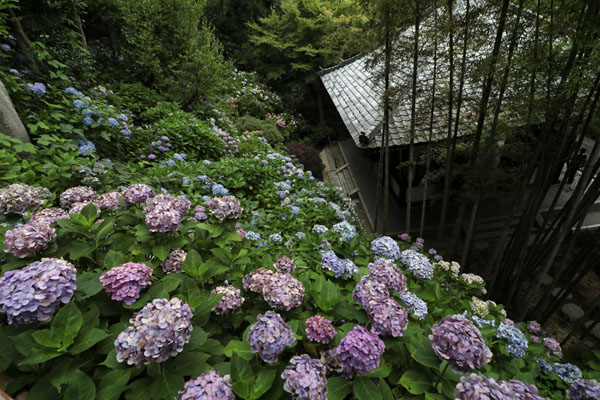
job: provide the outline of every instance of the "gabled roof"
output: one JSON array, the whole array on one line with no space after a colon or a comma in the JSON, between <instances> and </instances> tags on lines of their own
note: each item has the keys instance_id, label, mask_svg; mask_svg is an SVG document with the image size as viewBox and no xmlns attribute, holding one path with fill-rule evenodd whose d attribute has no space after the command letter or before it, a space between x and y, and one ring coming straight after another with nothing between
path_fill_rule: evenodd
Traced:
<instances>
[{"instance_id":1,"label":"gabled roof","mask_svg":"<svg viewBox=\"0 0 600 400\"><path fill-rule=\"evenodd\" d=\"M383 83L376 73L382 69L381 63L375 66L371 65L372 54L360 54L339 64L321 71L321 80L351 136L359 148L380 148L382 139L383 113L382 95L383 91ZM422 33L425 37L421 44L417 76L417 114L415 126L415 143L427 142L430 134L431 90L433 78L433 42L431 38L427 39L426 35L435 29L431 18L422 22ZM407 56L399 62L391 79L391 84L400 92L397 98L397 104L390 110L390 147L410 144L412 57L409 50ZM464 86L458 135L470 134L476 125L478 105L483 83L481 78L471 78L472 72L491 52L491 39L484 42L475 42L467 51L467 73ZM437 97L433 121L432 142L447 138L448 102L448 77L447 42L442 39L438 45ZM493 35L495 28L495 18L484 13L478 14L480 35ZM456 65L454 91L458 91L459 68L462 40L457 37L455 45ZM410 48L413 38L414 26L399 34L398 43L406 48ZM520 38L530 35L532 29L526 22L526 17L521 18L521 27L524 31ZM360 143L359 138L362 131L371 139L367 146ZM510 38L511 29L508 24L503 42L505 47ZM505 105L511 101L511 91L505 93ZM455 15L465 12L459 6ZM490 112L493 105L494 96L490 98ZM516 114L504 116L512 121ZM497 71L496 80L500 79L501 71ZM514 99L521 103L523 99Z\"/></svg>"}]
</instances>

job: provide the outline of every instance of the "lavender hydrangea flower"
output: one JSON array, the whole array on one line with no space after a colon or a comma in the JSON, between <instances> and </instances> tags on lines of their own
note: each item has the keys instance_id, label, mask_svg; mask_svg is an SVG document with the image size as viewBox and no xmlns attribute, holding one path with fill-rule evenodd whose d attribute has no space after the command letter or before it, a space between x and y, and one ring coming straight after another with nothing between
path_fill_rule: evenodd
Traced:
<instances>
[{"instance_id":1,"label":"lavender hydrangea flower","mask_svg":"<svg viewBox=\"0 0 600 400\"><path fill-rule=\"evenodd\" d=\"M50 258L44 258L22 268L8 271L0 278L0 313L6 314L9 324L26 324L39 321L50 321L59 305L68 303L73 296L76 288L76 269L72 264L62 259Z\"/></svg>"},{"instance_id":2,"label":"lavender hydrangea flower","mask_svg":"<svg viewBox=\"0 0 600 400\"><path fill-rule=\"evenodd\" d=\"M513 399L518 400L550 400L545 397L539 396L537 387L535 385L524 383L515 379L507 381L500 381L499 384L505 386L509 388L513 391Z\"/></svg>"},{"instance_id":3,"label":"lavender hydrangea flower","mask_svg":"<svg viewBox=\"0 0 600 400\"><path fill-rule=\"evenodd\" d=\"M126 204L131 205L140 203L145 202L149 198L153 197L154 195L153 189L149 186L145 184L133 184L128 187L121 192L123 196Z\"/></svg>"},{"instance_id":4,"label":"lavender hydrangea flower","mask_svg":"<svg viewBox=\"0 0 600 400\"><path fill-rule=\"evenodd\" d=\"M478 400L482 399L497 400L515 400L514 393L508 386L496 382L492 379L484 376L479 376L475 374L461 377L460 382L455 386L454 398L457 400Z\"/></svg>"},{"instance_id":5,"label":"lavender hydrangea flower","mask_svg":"<svg viewBox=\"0 0 600 400\"><path fill-rule=\"evenodd\" d=\"M154 362L160 363L182 351L184 346L190 339L193 327L191 322L193 309L176 297L170 300L164 299L155 299L144 307L128 321L133 324L120 333L114 343L118 362L125 362L129 365L134 365L139 368L144 365Z\"/></svg>"},{"instance_id":6,"label":"lavender hydrangea flower","mask_svg":"<svg viewBox=\"0 0 600 400\"><path fill-rule=\"evenodd\" d=\"M581 379L572 383L571 387L567 392L567 400L593 400L600 399L600 384L596 380L592 379Z\"/></svg>"},{"instance_id":7,"label":"lavender hydrangea flower","mask_svg":"<svg viewBox=\"0 0 600 400\"><path fill-rule=\"evenodd\" d=\"M376 335L367 331L364 327L357 325L351 330L350 330L342 340L336 350L336 354L337 358L342 365L349 370L361 374L366 374L375 369L380 365L380 358L383 354L385 350L385 343Z\"/></svg>"},{"instance_id":8,"label":"lavender hydrangea flower","mask_svg":"<svg viewBox=\"0 0 600 400\"><path fill-rule=\"evenodd\" d=\"M577 380L582 378L582 374L579 368L573 364L567 363L561 364L556 362L552 367L552 371L558 375L562 380L571 384Z\"/></svg>"},{"instance_id":9,"label":"lavender hydrangea flower","mask_svg":"<svg viewBox=\"0 0 600 400\"><path fill-rule=\"evenodd\" d=\"M240 290L231 285L225 286L219 286L211 291L211 296L216 296L223 293L223 296L216 305L212 309L217 315L221 315L226 313L230 311L234 311L241 307L245 300L241 295Z\"/></svg>"},{"instance_id":10,"label":"lavender hydrangea flower","mask_svg":"<svg viewBox=\"0 0 600 400\"><path fill-rule=\"evenodd\" d=\"M387 289L386 285L378 281L373 280L363 277L356 285L353 291L353 299L360 305L365 309L370 301L383 300L390 297L389 291Z\"/></svg>"},{"instance_id":11,"label":"lavender hydrangea flower","mask_svg":"<svg viewBox=\"0 0 600 400\"><path fill-rule=\"evenodd\" d=\"M126 305L131 305L139 298L141 289L150 284L150 278L152 275L152 269L144 264L140 263L129 262L117 267L112 268L102 274L100 281L108 294L110 294L112 299L116 301L123 301Z\"/></svg>"},{"instance_id":12,"label":"lavender hydrangea flower","mask_svg":"<svg viewBox=\"0 0 600 400\"><path fill-rule=\"evenodd\" d=\"M410 292L406 292L400 295L400 299L404 302L407 308L414 313L418 320L423 320L426 316L428 314L428 310L427 303L418 297L414 294Z\"/></svg>"},{"instance_id":13,"label":"lavender hydrangea flower","mask_svg":"<svg viewBox=\"0 0 600 400\"><path fill-rule=\"evenodd\" d=\"M322 263L323 268L327 269L333 272L336 278L341 277L352 277L352 275L358 272L358 269L352 260L339 258L332 250L325 250L321 251Z\"/></svg>"},{"instance_id":14,"label":"lavender hydrangea flower","mask_svg":"<svg viewBox=\"0 0 600 400\"><path fill-rule=\"evenodd\" d=\"M394 299L388 297L388 298L369 301L366 306L365 310L372 323L372 332L384 336L400 337L407 326L408 320L408 314L405 309L398 304Z\"/></svg>"},{"instance_id":15,"label":"lavender hydrangea flower","mask_svg":"<svg viewBox=\"0 0 600 400\"><path fill-rule=\"evenodd\" d=\"M293 357L281 376L285 381L283 388L285 391L292 394L292 399L303 400L327 400L327 388L326 369L320 360L313 359L304 353L303 355Z\"/></svg>"},{"instance_id":16,"label":"lavender hydrangea flower","mask_svg":"<svg viewBox=\"0 0 600 400\"><path fill-rule=\"evenodd\" d=\"M337 224L333 225L332 230L340 235L343 242L350 242L357 235L356 228L352 225L346 221L344 221Z\"/></svg>"},{"instance_id":17,"label":"lavender hydrangea flower","mask_svg":"<svg viewBox=\"0 0 600 400\"><path fill-rule=\"evenodd\" d=\"M92 188L85 186L76 186L78 187L73 187L66 190L60 195L60 203L63 208L70 208L76 203L88 203L96 199L97 194Z\"/></svg>"},{"instance_id":18,"label":"lavender hydrangea flower","mask_svg":"<svg viewBox=\"0 0 600 400\"><path fill-rule=\"evenodd\" d=\"M399 247L395 240L388 236L384 236L371 241L371 250L376 256L385 258L387 259L396 260L400 257L400 252Z\"/></svg>"},{"instance_id":19,"label":"lavender hydrangea flower","mask_svg":"<svg viewBox=\"0 0 600 400\"><path fill-rule=\"evenodd\" d=\"M520 330L514 326L508 323L502 322L499 326L497 330L497 338L503 339L507 341L507 350L512 358L522 358L525 354L528 344L524 334Z\"/></svg>"},{"instance_id":20,"label":"lavender hydrangea flower","mask_svg":"<svg viewBox=\"0 0 600 400\"><path fill-rule=\"evenodd\" d=\"M101 213L101 210L99 206L94 202L77 202L79 203L75 203L70 207L69 212L69 214L80 214L83 209L87 206L91 204L95 207L97 215Z\"/></svg>"},{"instance_id":21,"label":"lavender hydrangea flower","mask_svg":"<svg viewBox=\"0 0 600 400\"><path fill-rule=\"evenodd\" d=\"M315 342L327 344L334 338L337 333L336 329L332 325L331 321L319 315L315 315L305 320L305 331L309 340Z\"/></svg>"},{"instance_id":22,"label":"lavender hydrangea flower","mask_svg":"<svg viewBox=\"0 0 600 400\"><path fill-rule=\"evenodd\" d=\"M329 229L323 225L322 225L317 224L313 226L312 231L318 234L322 234L326 232Z\"/></svg>"},{"instance_id":23,"label":"lavender hydrangea flower","mask_svg":"<svg viewBox=\"0 0 600 400\"><path fill-rule=\"evenodd\" d=\"M532 343L540 344L541 342L541 341L540 337L536 336L532 336L531 335L530 340Z\"/></svg>"},{"instance_id":24,"label":"lavender hydrangea flower","mask_svg":"<svg viewBox=\"0 0 600 400\"><path fill-rule=\"evenodd\" d=\"M146 225L151 232L158 232L162 233L171 232L175 232L178 228L181 221L181 214L177 209L173 208L171 203L160 203L154 207L151 211L146 214L145 221Z\"/></svg>"},{"instance_id":25,"label":"lavender hydrangea flower","mask_svg":"<svg viewBox=\"0 0 600 400\"><path fill-rule=\"evenodd\" d=\"M544 345L551 354L555 355L560 359L563 355L562 350L560 344L556 339L549 337L543 339L545 340L543 341Z\"/></svg>"},{"instance_id":26,"label":"lavender hydrangea flower","mask_svg":"<svg viewBox=\"0 0 600 400\"><path fill-rule=\"evenodd\" d=\"M277 243L277 244L282 242L283 239L281 235L282 234L277 233L269 235L268 239L270 242Z\"/></svg>"},{"instance_id":27,"label":"lavender hydrangea flower","mask_svg":"<svg viewBox=\"0 0 600 400\"><path fill-rule=\"evenodd\" d=\"M255 271L248 274L243 278L243 289L246 291L250 291L261 294L263 293L263 289L267 281L271 278L274 273L270 270L261 267Z\"/></svg>"},{"instance_id":28,"label":"lavender hydrangea flower","mask_svg":"<svg viewBox=\"0 0 600 400\"><path fill-rule=\"evenodd\" d=\"M35 214L30 217L29 223L45 225L52 226L56 225L59 219L69 219L69 214L65 211L59 208L48 208L39 211Z\"/></svg>"},{"instance_id":29,"label":"lavender hydrangea flower","mask_svg":"<svg viewBox=\"0 0 600 400\"><path fill-rule=\"evenodd\" d=\"M279 354L283 351L286 346L291 346L295 340L292 330L284 321L280 315L272 311L268 311L257 316L257 322L252 325L248 333L247 339L250 343L252 353L257 353L262 360L268 363L275 363Z\"/></svg>"},{"instance_id":30,"label":"lavender hydrangea flower","mask_svg":"<svg viewBox=\"0 0 600 400\"><path fill-rule=\"evenodd\" d=\"M338 360L337 355L337 346L327 350L321 351L320 356L320 360L324 365L326 367L326 371L328 375L342 376L346 379L352 379L353 375L352 370L347 368Z\"/></svg>"},{"instance_id":31,"label":"lavender hydrangea flower","mask_svg":"<svg viewBox=\"0 0 600 400\"><path fill-rule=\"evenodd\" d=\"M202 221L204 221L208 219L208 217L203 206L199 205L196 205L194 209L194 216L197 220Z\"/></svg>"},{"instance_id":32,"label":"lavender hydrangea flower","mask_svg":"<svg viewBox=\"0 0 600 400\"><path fill-rule=\"evenodd\" d=\"M275 262L274 266L277 271L281 273L289 273L293 272L296 268L296 265L292 259L286 256L282 256Z\"/></svg>"},{"instance_id":33,"label":"lavender hydrangea flower","mask_svg":"<svg viewBox=\"0 0 600 400\"><path fill-rule=\"evenodd\" d=\"M369 264L369 279L381 282L386 285L386 287L390 293L395 292L402 294L406 291L406 277L402 274L401 270L388 260L380 259L375 262Z\"/></svg>"},{"instance_id":34,"label":"lavender hydrangea flower","mask_svg":"<svg viewBox=\"0 0 600 400\"><path fill-rule=\"evenodd\" d=\"M34 187L24 184L16 183L3 188L0 191L0 214L23 214L27 211L37 211L44 201L39 197L39 193Z\"/></svg>"},{"instance_id":35,"label":"lavender hydrangea flower","mask_svg":"<svg viewBox=\"0 0 600 400\"><path fill-rule=\"evenodd\" d=\"M208 370L194 380L190 380L186 382L183 389L179 391L176 400L232 400L236 399L231 387L230 376L228 375L221 377L216 370Z\"/></svg>"},{"instance_id":36,"label":"lavender hydrangea flower","mask_svg":"<svg viewBox=\"0 0 600 400\"><path fill-rule=\"evenodd\" d=\"M116 210L119 206L119 201L122 196L120 192L108 192L98 196L98 197L94 202L103 210L108 210L112 211Z\"/></svg>"},{"instance_id":37,"label":"lavender hydrangea flower","mask_svg":"<svg viewBox=\"0 0 600 400\"><path fill-rule=\"evenodd\" d=\"M305 289L302 283L289 274L283 273L275 273L267 278L264 282L262 293L266 302L272 307L287 311L293 308L301 305L305 294Z\"/></svg>"},{"instance_id":38,"label":"lavender hydrangea flower","mask_svg":"<svg viewBox=\"0 0 600 400\"><path fill-rule=\"evenodd\" d=\"M9 230L5 234L4 246L7 252L21 258L23 258L32 253L47 249L52 241L57 237L55 229L49 226L38 223L28 223Z\"/></svg>"},{"instance_id":39,"label":"lavender hydrangea flower","mask_svg":"<svg viewBox=\"0 0 600 400\"><path fill-rule=\"evenodd\" d=\"M27 85L30 91L33 93L37 95L44 95L46 92L46 87L43 83L39 82L35 82L34 84L28 83Z\"/></svg>"},{"instance_id":40,"label":"lavender hydrangea flower","mask_svg":"<svg viewBox=\"0 0 600 400\"><path fill-rule=\"evenodd\" d=\"M233 196L225 196L223 197L215 197L206 202L206 205L210 212L218 219L222 221L225 219L237 219L244 209L240 206L240 202Z\"/></svg>"},{"instance_id":41,"label":"lavender hydrangea flower","mask_svg":"<svg viewBox=\"0 0 600 400\"><path fill-rule=\"evenodd\" d=\"M409 271L413 273L417 277L423 279L431 279L433 276L433 267L429 260L426 256L415 251L410 249L400 252L400 262L406 266Z\"/></svg>"},{"instance_id":42,"label":"lavender hydrangea flower","mask_svg":"<svg viewBox=\"0 0 600 400\"><path fill-rule=\"evenodd\" d=\"M179 197L175 198L169 194L163 193L164 194L159 194L151 198L147 199L144 208L145 213L150 213L158 207L168 208L172 209L178 213L182 217L188 212L191 206L191 202L187 198Z\"/></svg>"},{"instance_id":43,"label":"lavender hydrangea flower","mask_svg":"<svg viewBox=\"0 0 600 400\"><path fill-rule=\"evenodd\" d=\"M164 272L168 274L171 273L179 273L184 272L180 265L184 263L186 259L187 253L183 250L173 250L169 255L163 262L161 266Z\"/></svg>"},{"instance_id":44,"label":"lavender hydrangea flower","mask_svg":"<svg viewBox=\"0 0 600 400\"><path fill-rule=\"evenodd\" d=\"M536 321L530 321L527 327L528 331L536 335L540 335L543 331L542 326Z\"/></svg>"},{"instance_id":45,"label":"lavender hydrangea flower","mask_svg":"<svg viewBox=\"0 0 600 400\"><path fill-rule=\"evenodd\" d=\"M463 373L473 369L480 369L491 360L492 354L485 341L480 331L467 319L461 315L450 315L445 317L438 323L432 326L432 334L428 336L432 343L433 350L440 359L447 360L453 370L459 373Z\"/></svg>"}]
</instances>

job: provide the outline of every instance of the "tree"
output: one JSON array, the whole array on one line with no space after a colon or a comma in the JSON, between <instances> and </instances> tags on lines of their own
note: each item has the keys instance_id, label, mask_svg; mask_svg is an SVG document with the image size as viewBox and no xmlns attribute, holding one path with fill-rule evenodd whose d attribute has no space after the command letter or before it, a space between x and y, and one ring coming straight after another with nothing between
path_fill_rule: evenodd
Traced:
<instances>
[{"instance_id":1,"label":"tree","mask_svg":"<svg viewBox=\"0 0 600 400\"><path fill-rule=\"evenodd\" d=\"M3 133L9 136L20 140L23 142L30 142L28 134L14 107L7 90L0 79L0 133Z\"/></svg>"}]
</instances>

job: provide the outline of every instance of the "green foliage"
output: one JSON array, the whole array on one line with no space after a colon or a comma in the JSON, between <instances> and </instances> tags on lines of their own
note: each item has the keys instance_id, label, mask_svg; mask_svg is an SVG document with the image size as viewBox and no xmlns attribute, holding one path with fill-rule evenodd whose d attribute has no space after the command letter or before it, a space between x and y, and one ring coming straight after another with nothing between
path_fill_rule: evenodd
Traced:
<instances>
[{"instance_id":1,"label":"green foliage","mask_svg":"<svg viewBox=\"0 0 600 400\"><path fill-rule=\"evenodd\" d=\"M245 116L239 118L237 122L237 127L240 132L255 132L266 139L269 143L274 145L283 143L283 137L274 121L266 120L261 120L246 114Z\"/></svg>"}]
</instances>

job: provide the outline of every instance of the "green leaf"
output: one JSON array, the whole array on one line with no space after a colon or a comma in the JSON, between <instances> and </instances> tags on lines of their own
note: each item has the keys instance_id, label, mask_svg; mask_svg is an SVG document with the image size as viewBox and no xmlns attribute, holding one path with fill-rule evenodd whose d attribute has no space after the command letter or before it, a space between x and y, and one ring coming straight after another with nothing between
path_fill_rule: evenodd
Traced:
<instances>
[{"instance_id":1,"label":"green leaf","mask_svg":"<svg viewBox=\"0 0 600 400\"><path fill-rule=\"evenodd\" d=\"M189 343L186 349L197 349L199 348L206 343L208 336L208 335L202 328L198 327L194 327L190 337Z\"/></svg>"},{"instance_id":2,"label":"green leaf","mask_svg":"<svg viewBox=\"0 0 600 400\"><path fill-rule=\"evenodd\" d=\"M314 282L311 288L312 295L314 300L317 305L323 312L327 312L335 308L340 299L340 292L339 288L335 284L321 276Z\"/></svg>"},{"instance_id":3,"label":"green leaf","mask_svg":"<svg viewBox=\"0 0 600 400\"><path fill-rule=\"evenodd\" d=\"M29 391L27 395L27 400L52 400L61 398L56 390L44 376L43 378L38 380Z\"/></svg>"},{"instance_id":4,"label":"green leaf","mask_svg":"<svg viewBox=\"0 0 600 400\"><path fill-rule=\"evenodd\" d=\"M253 384L253 374L252 369L248 361L239 356L234 352L231 361L231 379L233 391L239 396L244 399L248 399L250 395L250 389Z\"/></svg>"},{"instance_id":5,"label":"green leaf","mask_svg":"<svg viewBox=\"0 0 600 400\"><path fill-rule=\"evenodd\" d=\"M72 354L78 354L90 348L96 344L110 335L110 334L101 329L95 328L91 328L93 329L86 330L80 335L76 338L75 344L68 350Z\"/></svg>"},{"instance_id":6,"label":"green leaf","mask_svg":"<svg viewBox=\"0 0 600 400\"><path fill-rule=\"evenodd\" d=\"M82 242L73 241L69 243L69 254L71 260L77 260L83 257L89 257L95 249L94 247Z\"/></svg>"},{"instance_id":7,"label":"green leaf","mask_svg":"<svg viewBox=\"0 0 600 400\"><path fill-rule=\"evenodd\" d=\"M231 340L226 346L224 352L225 356L231 358L234 351L239 356L248 361L252 360L255 355L251 351L250 343L245 341Z\"/></svg>"},{"instance_id":8,"label":"green leaf","mask_svg":"<svg viewBox=\"0 0 600 400\"><path fill-rule=\"evenodd\" d=\"M96 400L118 400L120 396L127 388L127 384L130 378L131 372L130 370L113 370L104 375L99 384Z\"/></svg>"},{"instance_id":9,"label":"green leaf","mask_svg":"<svg viewBox=\"0 0 600 400\"><path fill-rule=\"evenodd\" d=\"M399 383L411 393L414 394L423 394L431 388L431 384L432 380L430 376L418 370L407 370L402 376Z\"/></svg>"},{"instance_id":10,"label":"green leaf","mask_svg":"<svg viewBox=\"0 0 600 400\"><path fill-rule=\"evenodd\" d=\"M276 370L270 369L263 370L259 372L257 377L252 387L251 394L251 399L258 399L265 393L270 389L276 376Z\"/></svg>"},{"instance_id":11,"label":"green leaf","mask_svg":"<svg viewBox=\"0 0 600 400\"><path fill-rule=\"evenodd\" d=\"M358 400L382 400L382 395L378 388L375 384L370 378L364 377L358 377L354 379L352 387L354 394Z\"/></svg>"},{"instance_id":12,"label":"green leaf","mask_svg":"<svg viewBox=\"0 0 600 400\"><path fill-rule=\"evenodd\" d=\"M379 379L379 387L382 394L382 399L385 400L394 400L394 396L391 389L385 380L386 379Z\"/></svg>"},{"instance_id":13,"label":"green leaf","mask_svg":"<svg viewBox=\"0 0 600 400\"><path fill-rule=\"evenodd\" d=\"M170 252L170 245L166 244L157 244L153 246L152 251L153 255L162 261L167 258ZM186 257L186 262L187 260L187 255Z\"/></svg>"},{"instance_id":14,"label":"green leaf","mask_svg":"<svg viewBox=\"0 0 600 400\"><path fill-rule=\"evenodd\" d=\"M212 309L220 300L224 296L221 294L214 296L210 296L206 298L196 307L195 312L195 326L203 326L208 320Z\"/></svg>"},{"instance_id":15,"label":"green leaf","mask_svg":"<svg viewBox=\"0 0 600 400\"><path fill-rule=\"evenodd\" d=\"M154 380L151 385L149 389L150 398L156 400L171 399L175 398L177 391L181 389L184 384L183 376L177 374L169 373L166 369L162 369L159 378Z\"/></svg>"},{"instance_id":16,"label":"green leaf","mask_svg":"<svg viewBox=\"0 0 600 400\"><path fill-rule=\"evenodd\" d=\"M327 381L327 387L328 391L327 396L328 400L341 400L345 399L348 394L352 392L352 382L348 380L338 377L330 377Z\"/></svg>"},{"instance_id":17,"label":"green leaf","mask_svg":"<svg viewBox=\"0 0 600 400\"><path fill-rule=\"evenodd\" d=\"M441 361L437 356L433 350L430 340L429 341L426 337L425 340L422 340L416 349L411 354L412 358L422 365L432 368L438 368L441 363Z\"/></svg>"},{"instance_id":18,"label":"green leaf","mask_svg":"<svg viewBox=\"0 0 600 400\"><path fill-rule=\"evenodd\" d=\"M96 218L98 216L96 207L93 203L89 203L84 207L80 213L81 215L85 216L88 220L89 222L93 222Z\"/></svg>"},{"instance_id":19,"label":"green leaf","mask_svg":"<svg viewBox=\"0 0 600 400\"><path fill-rule=\"evenodd\" d=\"M96 395L96 388L93 380L84 373L80 371L76 371L73 375L69 381L68 385L63 398L65 400L88 400L95 399Z\"/></svg>"},{"instance_id":20,"label":"green leaf","mask_svg":"<svg viewBox=\"0 0 600 400\"><path fill-rule=\"evenodd\" d=\"M29 353L26 358L19 363L19 365L38 364L42 363L62 355L63 354L55 349L51 349L44 347L35 346L31 348Z\"/></svg>"},{"instance_id":21,"label":"green leaf","mask_svg":"<svg viewBox=\"0 0 600 400\"><path fill-rule=\"evenodd\" d=\"M83 321L83 316L75 303L72 301L59 310L52 320L51 327L52 333L62 341L62 347L58 350L64 350L72 344L82 325Z\"/></svg>"},{"instance_id":22,"label":"green leaf","mask_svg":"<svg viewBox=\"0 0 600 400\"><path fill-rule=\"evenodd\" d=\"M109 250L105 256L103 261L103 265L105 269L108 269L119 266L125 263L125 256L121 253L116 251L110 250Z\"/></svg>"},{"instance_id":23,"label":"green leaf","mask_svg":"<svg viewBox=\"0 0 600 400\"><path fill-rule=\"evenodd\" d=\"M32 333L32 336L37 343L43 346L52 348L56 348L60 347L61 342L61 338L54 335L52 331L48 329L40 330Z\"/></svg>"},{"instance_id":24,"label":"green leaf","mask_svg":"<svg viewBox=\"0 0 600 400\"><path fill-rule=\"evenodd\" d=\"M206 267L203 268L203 264L202 259L199 253L196 250L192 249L187 253L185 262L182 266L182 269L187 273L194 277L203 275L202 274L206 271Z\"/></svg>"},{"instance_id":25,"label":"green leaf","mask_svg":"<svg viewBox=\"0 0 600 400\"><path fill-rule=\"evenodd\" d=\"M384 378L388 377L391 371L391 368L383 364L377 368L369 372L366 376L366 377L373 378Z\"/></svg>"}]
</instances>

